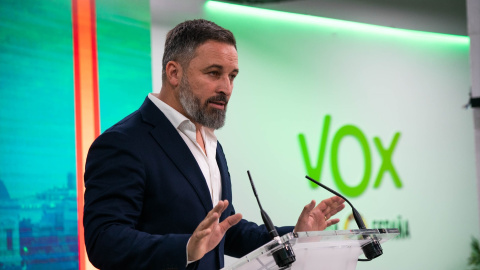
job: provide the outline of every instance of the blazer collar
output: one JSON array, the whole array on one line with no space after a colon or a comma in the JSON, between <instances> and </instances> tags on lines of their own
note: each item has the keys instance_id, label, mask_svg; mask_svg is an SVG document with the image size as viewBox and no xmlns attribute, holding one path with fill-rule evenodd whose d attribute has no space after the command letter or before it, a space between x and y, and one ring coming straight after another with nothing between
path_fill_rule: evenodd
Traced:
<instances>
[{"instance_id":1,"label":"blazer collar","mask_svg":"<svg viewBox=\"0 0 480 270\"><path fill-rule=\"evenodd\" d=\"M198 196L207 213L213 208L212 202L207 184L202 172L190 150L181 137L176 129L159 109L155 106L151 100L147 97L139 110L144 121L152 125L153 127L150 133L167 155L172 161L194 189Z\"/></svg>"}]
</instances>

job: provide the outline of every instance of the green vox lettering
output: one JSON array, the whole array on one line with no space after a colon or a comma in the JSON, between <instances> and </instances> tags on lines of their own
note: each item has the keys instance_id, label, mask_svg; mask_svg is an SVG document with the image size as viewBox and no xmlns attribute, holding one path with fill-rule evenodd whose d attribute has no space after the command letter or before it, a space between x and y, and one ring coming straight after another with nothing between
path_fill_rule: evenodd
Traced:
<instances>
[{"instance_id":1,"label":"green vox lettering","mask_svg":"<svg viewBox=\"0 0 480 270\"><path fill-rule=\"evenodd\" d=\"M371 155L369 146L367 140L365 136L360 129L352 125L346 125L339 129L335 135L332 143L331 152L331 163L332 175L335 182L341 193L345 194L347 196L352 197L356 197L360 195L364 192L368 185L370 179L371 173ZM338 163L338 151L341 140L346 136L351 136L355 138L359 143L362 149L364 158L364 174L362 179L360 183L356 186L352 187L347 185L343 180L340 174Z\"/></svg>"},{"instance_id":2,"label":"green vox lettering","mask_svg":"<svg viewBox=\"0 0 480 270\"><path fill-rule=\"evenodd\" d=\"M378 188L381 182L383 174L388 171L390 172L392 178L394 183L397 188L401 188L402 184L397 172L396 171L391 159L392 157L393 151L400 137L400 133L397 132L394 137L388 149L384 149L381 142L380 138L376 137L374 139L375 146L377 147L379 153L382 158L382 164L377 175L376 179L374 183L374 188Z\"/></svg>"},{"instance_id":3,"label":"green vox lettering","mask_svg":"<svg viewBox=\"0 0 480 270\"><path fill-rule=\"evenodd\" d=\"M331 146L330 160L331 166L331 172L335 183L341 192L347 196L352 197L360 196L367 188L370 180L372 168L372 162L370 148L366 136L358 127L351 125L345 125L338 130L335 134ZM338 152L342 139L348 136L354 137L360 145L363 153L364 161L364 173L361 182L355 186L350 186L345 183L340 173L338 157ZM323 166L328 140L331 119L331 115L325 115L322 132L320 139L317 161L316 165L312 165L305 135L300 133L298 136L302 155L307 173L311 177L321 182ZM392 156L401 134L398 131L394 136L390 145L386 150L383 146L381 140L377 136L373 140L375 145L381 158L382 162L374 182L374 188L378 188L382 180L384 174L388 171L391 175L394 183L397 188L402 188L402 183L398 174L392 162ZM314 183L310 183L312 188L318 187Z\"/></svg>"},{"instance_id":4,"label":"green vox lettering","mask_svg":"<svg viewBox=\"0 0 480 270\"><path fill-rule=\"evenodd\" d=\"M300 146L308 175L314 179L320 181L325 153L327 141L328 131L329 133L330 119L331 119L330 115L326 115L324 119L322 135L321 134L318 155L317 164L314 166L311 165L310 154L309 156L308 149L306 139L303 133L298 135ZM309 181L311 188L315 188L319 187L315 183Z\"/></svg>"}]
</instances>

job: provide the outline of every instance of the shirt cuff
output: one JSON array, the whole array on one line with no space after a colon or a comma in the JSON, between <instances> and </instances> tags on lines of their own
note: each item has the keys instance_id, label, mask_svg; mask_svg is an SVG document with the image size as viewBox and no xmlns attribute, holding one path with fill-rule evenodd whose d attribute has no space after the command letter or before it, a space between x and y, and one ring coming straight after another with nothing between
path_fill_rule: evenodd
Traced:
<instances>
[{"instance_id":1,"label":"shirt cuff","mask_svg":"<svg viewBox=\"0 0 480 270\"><path fill-rule=\"evenodd\" d=\"M192 263L196 261L189 261L188 258L188 244L190 240L190 237L188 241L187 240L186 251L186 255L187 261L186 266L187 266Z\"/></svg>"}]
</instances>

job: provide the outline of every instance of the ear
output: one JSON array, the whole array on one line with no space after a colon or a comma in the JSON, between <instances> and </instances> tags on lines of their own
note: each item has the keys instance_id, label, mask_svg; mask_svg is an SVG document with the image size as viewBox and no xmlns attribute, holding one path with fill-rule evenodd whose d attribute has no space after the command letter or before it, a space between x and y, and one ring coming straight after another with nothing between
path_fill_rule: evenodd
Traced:
<instances>
[{"instance_id":1,"label":"ear","mask_svg":"<svg viewBox=\"0 0 480 270\"><path fill-rule=\"evenodd\" d=\"M180 83L183 71L181 66L180 63L173 61L169 61L166 66L165 71L166 69L166 74L167 82L174 87L177 87Z\"/></svg>"}]
</instances>

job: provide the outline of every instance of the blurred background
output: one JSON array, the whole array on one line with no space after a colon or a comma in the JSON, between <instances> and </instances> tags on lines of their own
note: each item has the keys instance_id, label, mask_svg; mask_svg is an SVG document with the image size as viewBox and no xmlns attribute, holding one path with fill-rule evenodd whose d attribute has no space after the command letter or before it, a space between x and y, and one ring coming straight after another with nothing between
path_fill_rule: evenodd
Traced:
<instances>
[{"instance_id":1,"label":"blurred background","mask_svg":"<svg viewBox=\"0 0 480 270\"><path fill-rule=\"evenodd\" d=\"M320 200L332 196L325 191L311 186L303 176L309 175L345 195L361 213L369 228L400 228L401 235L383 245L384 255L371 262L358 264L358 269L468 269L472 237L479 238L478 190L476 173L474 120L472 110L464 108L471 90L470 49L465 2L453 0L389 1L372 0L220 1L183 0L179 1L75 0L71 1L51 0L0 1L0 269L92 269L84 252L81 222L83 205L83 168L86 151L93 140L100 133L139 107L149 92L158 92L161 87L161 61L166 32L186 19L206 18L230 30L236 35L240 70L229 107L226 125L216 133L225 151L232 179L234 207L248 220L263 223L245 172L250 169L265 209L277 226L294 224L304 205L312 199ZM354 229L349 208L339 214L340 224L328 229L343 230ZM238 259L227 257L226 264L233 263Z\"/></svg>"}]
</instances>

